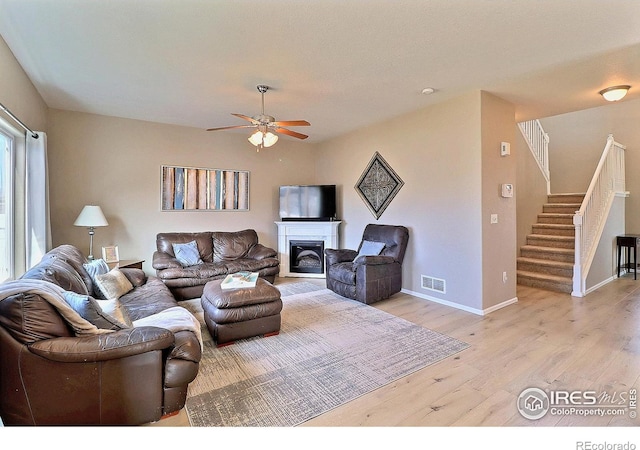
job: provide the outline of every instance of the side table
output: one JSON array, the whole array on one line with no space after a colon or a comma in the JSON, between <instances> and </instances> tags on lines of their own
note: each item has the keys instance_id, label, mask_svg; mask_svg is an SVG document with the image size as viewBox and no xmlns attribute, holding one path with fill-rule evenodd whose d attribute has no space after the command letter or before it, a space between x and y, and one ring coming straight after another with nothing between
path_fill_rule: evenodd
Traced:
<instances>
[{"instance_id":1,"label":"side table","mask_svg":"<svg viewBox=\"0 0 640 450\"><path fill-rule=\"evenodd\" d=\"M634 275L634 280L637 280L637 251L640 239L640 235L630 234L623 235L617 236L617 250L618 262L617 271L618 279L620 276L622 248L626 248L626 262L625 267L629 270L633 269ZM633 258L631 258L632 254L633 249Z\"/></svg>"},{"instance_id":2,"label":"side table","mask_svg":"<svg viewBox=\"0 0 640 450\"><path fill-rule=\"evenodd\" d=\"M110 270L116 267L121 268L135 268L142 269L142 265L145 260L137 259L128 259L126 260L120 260L116 262L109 263L107 264Z\"/></svg>"}]
</instances>

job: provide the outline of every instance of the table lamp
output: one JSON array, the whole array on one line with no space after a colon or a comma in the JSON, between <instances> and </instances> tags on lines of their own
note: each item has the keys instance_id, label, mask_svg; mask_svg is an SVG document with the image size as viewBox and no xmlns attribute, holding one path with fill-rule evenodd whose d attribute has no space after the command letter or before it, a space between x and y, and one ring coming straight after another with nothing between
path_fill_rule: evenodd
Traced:
<instances>
[{"instance_id":1,"label":"table lamp","mask_svg":"<svg viewBox=\"0 0 640 450\"><path fill-rule=\"evenodd\" d=\"M87 260L93 260L93 236L95 232L94 227L107 226L108 223L100 207L101 206L89 205L84 206L84 207L74 223L75 226L81 226L88 227L90 238L90 251Z\"/></svg>"}]
</instances>

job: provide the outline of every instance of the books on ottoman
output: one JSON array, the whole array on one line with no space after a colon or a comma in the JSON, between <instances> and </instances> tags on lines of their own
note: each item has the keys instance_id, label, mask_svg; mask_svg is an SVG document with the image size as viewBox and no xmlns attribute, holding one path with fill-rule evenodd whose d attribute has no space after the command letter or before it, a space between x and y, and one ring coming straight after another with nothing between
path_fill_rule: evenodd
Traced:
<instances>
[{"instance_id":1,"label":"books on ottoman","mask_svg":"<svg viewBox=\"0 0 640 450\"><path fill-rule=\"evenodd\" d=\"M228 274L222 282L220 287L223 289L229 289L242 288L255 287L258 276L258 272L247 272L243 271L232 274Z\"/></svg>"}]
</instances>

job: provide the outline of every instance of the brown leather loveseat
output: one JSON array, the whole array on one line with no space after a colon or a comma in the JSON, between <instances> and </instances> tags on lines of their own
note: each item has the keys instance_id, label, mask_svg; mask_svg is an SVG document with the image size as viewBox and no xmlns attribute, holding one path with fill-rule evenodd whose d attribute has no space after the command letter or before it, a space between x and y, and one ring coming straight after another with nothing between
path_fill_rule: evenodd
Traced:
<instances>
[{"instance_id":1,"label":"brown leather loveseat","mask_svg":"<svg viewBox=\"0 0 640 450\"><path fill-rule=\"evenodd\" d=\"M199 323L187 310L179 306L166 286L154 276L147 277L141 269L119 269L118 278L124 275L130 284L129 291L115 300L104 299L102 303L94 298L96 280L86 270L87 261L78 249L68 244L52 250L35 266L19 279L0 284L0 417L5 425L55 425L142 424L157 421L163 416L179 411L185 405L188 385L197 376L202 348ZM95 308L95 304L116 305L120 315L106 316L102 308ZM92 314L93 321L85 316Z\"/></svg>"},{"instance_id":2,"label":"brown leather loveseat","mask_svg":"<svg viewBox=\"0 0 640 450\"><path fill-rule=\"evenodd\" d=\"M201 297L205 284L210 281L223 278L228 274L242 271L257 272L261 278L273 283L279 271L279 263L276 250L258 243L257 233L251 229L233 232L193 232L159 233L156 240L157 250L153 255L152 266L156 271L156 275L168 286L177 300L183 300ZM197 248L196 260L191 265L187 265L176 257L175 245L185 245L192 244Z\"/></svg>"}]
</instances>

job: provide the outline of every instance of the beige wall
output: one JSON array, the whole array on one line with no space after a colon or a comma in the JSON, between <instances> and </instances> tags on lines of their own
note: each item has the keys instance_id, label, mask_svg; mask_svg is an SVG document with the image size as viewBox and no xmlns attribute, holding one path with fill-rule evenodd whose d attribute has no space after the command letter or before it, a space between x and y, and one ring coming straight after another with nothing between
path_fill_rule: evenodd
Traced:
<instances>
[{"instance_id":1,"label":"beige wall","mask_svg":"<svg viewBox=\"0 0 640 450\"><path fill-rule=\"evenodd\" d=\"M507 260L501 263L489 257L487 262L492 274L497 270L502 284L501 274L503 270L515 270L515 207L497 198L497 182L515 182L515 162L509 159L494 167L493 156L483 157L482 123L503 120L507 115L509 124L489 128L485 136L489 152L500 152L495 142L512 139L515 126L512 107L489 95L476 91L446 102L376 125L318 145L316 166L318 182L338 184L340 194L339 216L343 219L341 242L346 248L356 248L366 223L402 224L410 228L410 240L403 271L405 289L426 297L478 311L515 296L515 273L511 277L508 292L495 292L489 287L484 298L483 251L493 252L504 243L504 235L513 236L514 242L506 245ZM379 220L370 213L353 187L376 150L380 153L404 181L404 186ZM504 218L489 235L483 236L484 209L495 208ZM447 289L445 295L421 288L421 274L445 279ZM490 198L501 204L483 206L483 164L486 160Z\"/></svg>"},{"instance_id":2,"label":"beige wall","mask_svg":"<svg viewBox=\"0 0 640 450\"><path fill-rule=\"evenodd\" d=\"M94 240L94 256L99 254L102 245L118 245L121 258L145 258L144 270L152 273L151 260L155 247L155 237L158 232L218 230L229 231L254 227L264 245L277 247L277 231L274 221L278 220L278 185L313 182L313 170L307 171L302 168L313 166L312 151L309 145L284 138L274 147L257 152L246 140L246 133L221 132L217 133L191 128L51 109L49 131L50 187L51 215L54 246L64 243L77 245L88 254L89 240L87 229L72 226L83 205L96 204L101 206L109 223L109 227L97 228ZM162 165L248 170L250 174L250 212L217 211L160 212L160 177Z\"/></svg>"},{"instance_id":3,"label":"beige wall","mask_svg":"<svg viewBox=\"0 0 640 450\"><path fill-rule=\"evenodd\" d=\"M526 236L532 233L532 225L537 223L538 216L542 211L543 205L548 201L547 190L547 183L535 159L519 129L515 129L515 141L516 145L511 147L515 153L517 168L517 180L516 193L517 205L516 209L517 225L517 244L518 252L521 247L526 244Z\"/></svg>"},{"instance_id":4,"label":"beige wall","mask_svg":"<svg viewBox=\"0 0 640 450\"><path fill-rule=\"evenodd\" d=\"M15 58L3 39L0 36L0 102L29 127L33 130L41 130L46 131L47 121L47 106ZM5 118L3 111L0 113ZM15 122L9 122L14 126Z\"/></svg>"},{"instance_id":5,"label":"beige wall","mask_svg":"<svg viewBox=\"0 0 640 450\"><path fill-rule=\"evenodd\" d=\"M511 184L518 190L516 155L501 156L500 151L501 142L506 142L515 147L515 110L514 105L486 92L482 92L481 99L482 189L482 262L483 286L482 305L485 309L516 298L516 257L517 253L516 218L516 196L509 198L502 197L501 184ZM498 224L491 224L490 219L492 214L498 214ZM506 272L506 281L502 278Z\"/></svg>"}]
</instances>

